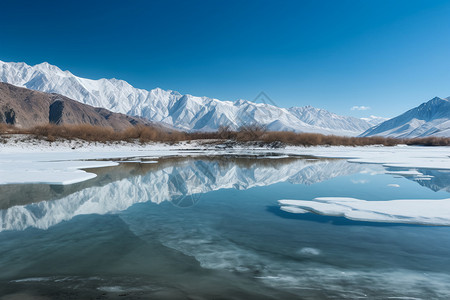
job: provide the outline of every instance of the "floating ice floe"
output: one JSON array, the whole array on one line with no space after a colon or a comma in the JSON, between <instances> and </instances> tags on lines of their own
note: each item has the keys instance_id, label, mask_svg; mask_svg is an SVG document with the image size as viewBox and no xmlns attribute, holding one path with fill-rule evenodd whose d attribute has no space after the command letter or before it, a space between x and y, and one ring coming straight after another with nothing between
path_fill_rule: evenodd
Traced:
<instances>
[{"instance_id":1,"label":"floating ice floe","mask_svg":"<svg viewBox=\"0 0 450 300\"><path fill-rule=\"evenodd\" d=\"M399 188L401 186L398 184L389 184L386 186L393 187Z\"/></svg>"},{"instance_id":2,"label":"floating ice floe","mask_svg":"<svg viewBox=\"0 0 450 300\"><path fill-rule=\"evenodd\" d=\"M419 177L414 177L413 180L417 181L421 181L425 180L428 181L432 179L432 177L424 177L426 176L422 177L423 176Z\"/></svg>"},{"instance_id":3,"label":"floating ice floe","mask_svg":"<svg viewBox=\"0 0 450 300\"><path fill-rule=\"evenodd\" d=\"M434 176L430 175L426 175L414 169L409 169L411 170L390 171L387 171L386 174L394 175L400 175L408 178L412 178L412 180L419 181L427 181L431 180Z\"/></svg>"},{"instance_id":4,"label":"floating ice floe","mask_svg":"<svg viewBox=\"0 0 450 300\"><path fill-rule=\"evenodd\" d=\"M420 176L424 175L420 172L416 170L402 170L400 171L387 171L386 174L396 175L411 176Z\"/></svg>"},{"instance_id":5,"label":"floating ice floe","mask_svg":"<svg viewBox=\"0 0 450 300\"><path fill-rule=\"evenodd\" d=\"M411 200L369 201L351 198L333 197L323 197L310 200L278 200L282 210L291 213L303 213L306 211L329 216L341 216L351 220L394 223L402 223L432 225L441 225L450 226L450 198L439 200L417 199Z\"/></svg>"},{"instance_id":6,"label":"floating ice floe","mask_svg":"<svg viewBox=\"0 0 450 300\"><path fill-rule=\"evenodd\" d=\"M85 169L105 167L115 166L119 164L111 161L49 161L45 162L37 161L21 161L13 163L5 162L0 161L0 184L16 184L25 183L38 184L40 183L65 185L72 184L95 178L96 174L84 171L79 169Z\"/></svg>"}]
</instances>

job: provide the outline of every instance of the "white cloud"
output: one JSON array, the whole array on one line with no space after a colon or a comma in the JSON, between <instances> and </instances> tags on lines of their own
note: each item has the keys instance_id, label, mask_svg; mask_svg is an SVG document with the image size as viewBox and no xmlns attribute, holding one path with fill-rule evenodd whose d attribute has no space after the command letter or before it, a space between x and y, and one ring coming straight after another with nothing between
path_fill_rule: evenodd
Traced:
<instances>
[{"instance_id":1,"label":"white cloud","mask_svg":"<svg viewBox=\"0 0 450 300\"><path fill-rule=\"evenodd\" d=\"M353 110L357 110L361 111L370 110L371 108L367 106L354 106L350 109Z\"/></svg>"}]
</instances>

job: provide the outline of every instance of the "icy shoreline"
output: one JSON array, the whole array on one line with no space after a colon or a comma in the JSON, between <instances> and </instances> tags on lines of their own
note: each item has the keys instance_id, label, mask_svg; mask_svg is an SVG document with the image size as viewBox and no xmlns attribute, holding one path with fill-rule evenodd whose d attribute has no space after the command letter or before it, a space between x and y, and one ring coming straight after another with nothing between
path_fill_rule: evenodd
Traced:
<instances>
[{"instance_id":1,"label":"icy shoreline","mask_svg":"<svg viewBox=\"0 0 450 300\"><path fill-rule=\"evenodd\" d=\"M76 141L49 142L40 140L23 141L18 139L0 145L0 184L44 183L53 184L70 184L94 178L96 175L84 169L112 166L117 165L117 161L125 158L148 157L154 159L170 156L187 156L235 154L240 155L250 154L257 155L268 155L272 154L297 156L302 155L314 156L321 158L340 158L357 163L374 163L389 167L401 168L412 174L417 173L416 168L422 168L450 170L450 147L440 147L396 146L391 147L377 146L351 147L299 147L289 146L284 148L242 147L223 148L194 141L170 145L158 143L141 145L137 143L115 143L107 144Z\"/></svg>"}]
</instances>

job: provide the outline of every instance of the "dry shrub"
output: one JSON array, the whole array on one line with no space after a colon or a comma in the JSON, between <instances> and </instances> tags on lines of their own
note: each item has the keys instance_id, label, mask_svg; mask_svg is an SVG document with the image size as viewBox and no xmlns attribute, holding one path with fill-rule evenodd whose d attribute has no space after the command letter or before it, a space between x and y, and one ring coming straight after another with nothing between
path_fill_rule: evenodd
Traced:
<instances>
[{"instance_id":1,"label":"dry shrub","mask_svg":"<svg viewBox=\"0 0 450 300\"><path fill-rule=\"evenodd\" d=\"M34 135L38 138L45 138L49 141L53 141L57 138L68 139L68 140L75 139L81 139L87 141L96 141L103 142L110 141L115 139L116 134L112 128L106 127L95 126L86 124L76 125L63 125L47 124L45 125L37 126L27 130L27 133Z\"/></svg>"},{"instance_id":2,"label":"dry shrub","mask_svg":"<svg viewBox=\"0 0 450 300\"><path fill-rule=\"evenodd\" d=\"M349 137L329 135L325 135L313 133L299 133L283 131L285 132L273 132L266 132L260 135L257 140L268 143L279 142L290 145L312 146L323 145L338 146L336 145L349 146L380 145L392 146L401 143L402 141L397 139L378 137ZM243 142L247 141L247 135L243 136L239 134L237 136L237 140Z\"/></svg>"},{"instance_id":3,"label":"dry shrub","mask_svg":"<svg viewBox=\"0 0 450 300\"><path fill-rule=\"evenodd\" d=\"M217 139L232 139L232 136L228 137L228 134L222 134L218 132L191 132L193 133L188 133L186 134L186 138L189 140L198 140ZM231 134L234 134L236 132L231 132Z\"/></svg>"},{"instance_id":4,"label":"dry shrub","mask_svg":"<svg viewBox=\"0 0 450 300\"><path fill-rule=\"evenodd\" d=\"M21 130L18 128L12 125L7 124L3 123L0 123L0 134L11 134L20 133Z\"/></svg>"},{"instance_id":5,"label":"dry shrub","mask_svg":"<svg viewBox=\"0 0 450 300\"><path fill-rule=\"evenodd\" d=\"M289 145L314 146L320 145L341 146L354 146L377 145L393 146L402 143L409 145L440 146L450 146L450 138L444 138L434 137L410 139L398 139L379 137L349 137L308 133L282 132L266 131L264 127L255 125L243 126L237 131L232 131L228 126L220 127L218 131L214 132L201 132L189 133L173 130L166 130L158 127L142 126L134 126L118 132L108 127L95 126L86 124L78 125L62 125L48 124L34 127L30 129L22 129L6 124L0 123L0 135L19 134L29 134L37 138L49 141L54 141L58 139L79 139L87 141L108 142L128 141L129 142L138 141L142 143L153 142L167 142L172 143L187 140L201 140L216 139L221 140L225 139L240 142L251 142L256 141L264 143L270 143L279 142Z\"/></svg>"},{"instance_id":6,"label":"dry shrub","mask_svg":"<svg viewBox=\"0 0 450 300\"><path fill-rule=\"evenodd\" d=\"M327 135L312 133L298 133L286 131L266 131L264 127L252 125L242 127L237 131L233 131L226 127L220 127L217 132L201 133L191 133L187 134L187 138L192 140L197 139L230 139L239 142L248 142L257 141L270 144L268 143L280 142L288 145L311 146L317 146L321 145L332 146L360 146L375 145L394 146L400 144L434 146L450 146L450 138L438 138L434 137L417 139L403 139L387 138L378 136L370 137L354 137Z\"/></svg>"},{"instance_id":7,"label":"dry shrub","mask_svg":"<svg viewBox=\"0 0 450 300\"><path fill-rule=\"evenodd\" d=\"M266 132L266 128L262 126L254 124L250 124L252 125L246 125L241 127L237 133L235 138L236 140L244 142L261 140L261 139Z\"/></svg>"},{"instance_id":8,"label":"dry shrub","mask_svg":"<svg viewBox=\"0 0 450 300\"><path fill-rule=\"evenodd\" d=\"M450 146L450 138L438 137L427 137L423 138L418 138L407 140L406 143L408 145L413 145L432 146Z\"/></svg>"},{"instance_id":9,"label":"dry shrub","mask_svg":"<svg viewBox=\"0 0 450 300\"><path fill-rule=\"evenodd\" d=\"M154 127L144 126L134 126L121 131L114 131L112 128L108 127L95 126L87 124L75 125L63 125L47 124L45 125L37 126L22 132L30 134L40 139L45 139L49 141L54 141L59 138L68 140L75 139L79 139L87 141L105 142L120 141L130 141L138 140L142 143L153 141L175 142L186 139L184 133L176 131L169 131Z\"/></svg>"},{"instance_id":10,"label":"dry shrub","mask_svg":"<svg viewBox=\"0 0 450 300\"><path fill-rule=\"evenodd\" d=\"M230 128L230 126L220 126L217 133L219 138L222 139L234 139L236 138L236 134Z\"/></svg>"},{"instance_id":11,"label":"dry shrub","mask_svg":"<svg viewBox=\"0 0 450 300\"><path fill-rule=\"evenodd\" d=\"M182 132L172 130L174 131L163 130L155 127L144 126L140 126L131 127L126 129L119 134L121 140L131 140L138 139L142 143L154 141L169 142L175 142L187 139L186 134Z\"/></svg>"}]
</instances>

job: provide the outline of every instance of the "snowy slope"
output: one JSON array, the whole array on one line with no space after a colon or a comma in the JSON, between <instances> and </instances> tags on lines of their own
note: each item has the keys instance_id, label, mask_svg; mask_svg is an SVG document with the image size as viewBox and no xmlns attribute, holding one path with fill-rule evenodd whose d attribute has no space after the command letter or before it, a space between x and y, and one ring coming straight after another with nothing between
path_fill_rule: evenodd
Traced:
<instances>
[{"instance_id":1,"label":"snowy slope","mask_svg":"<svg viewBox=\"0 0 450 300\"><path fill-rule=\"evenodd\" d=\"M0 61L0 81L27 88L45 92L61 94L77 101L97 107L102 107L112 111L146 118L153 121L162 122L182 130L195 131L215 131L221 126L229 126L233 129L237 129L243 125L258 124L265 126L270 130L284 130L300 132L310 132L341 135L357 135L373 126L372 122L350 117L338 116L327 111L307 106L287 109L264 103L255 103L243 100L233 102L204 97L198 97L190 95L183 95L174 91L157 88L149 91L135 88L125 81L114 79L106 79L92 80L78 77L67 71L63 71L57 67L46 63L30 66L24 63L6 63Z\"/></svg>"},{"instance_id":2,"label":"snowy slope","mask_svg":"<svg viewBox=\"0 0 450 300\"><path fill-rule=\"evenodd\" d=\"M370 122L360 119L352 117L344 116L340 116L332 113L326 110L315 108L311 106L306 106L302 107L293 107L289 109L292 114L302 121L310 125L322 128L338 128L342 130L349 131L363 131L367 128L368 124L372 126L372 119Z\"/></svg>"},{"instance_id":3,"label":"snowy slope","mask_svg":"<svg viewBox=\"0 0 450 300\"><path fill-rule=\"evenodd\" d=\"M436 97L429 101L402 114L396 117L386 121L368 130L361 135L364 136L384 136L400 138L409 138L433 136L442 137L450 137L450 97L445 99Z\"/></svg>"}]
</instances>

